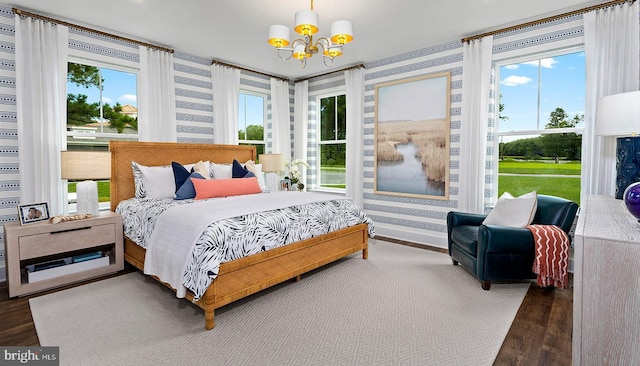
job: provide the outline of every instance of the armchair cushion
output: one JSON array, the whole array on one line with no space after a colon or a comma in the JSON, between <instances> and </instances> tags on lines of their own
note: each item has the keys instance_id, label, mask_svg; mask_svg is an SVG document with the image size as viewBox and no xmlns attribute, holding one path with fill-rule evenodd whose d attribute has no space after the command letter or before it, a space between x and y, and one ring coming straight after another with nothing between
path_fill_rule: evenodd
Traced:
<instances>
[{"instance_id":1,"label":"armchair cushion","mask_svg":"<svg viewBox=\"0 0 640 366\"><path fill-rule=\"evenodd\" d=\"M537 193L534 191L514 198L510 193L506 192L499 198L496 204L482 224L489 225L496 225L512 227L525 227L533 221L537 206Z\"/></svg>"}]
</instances>

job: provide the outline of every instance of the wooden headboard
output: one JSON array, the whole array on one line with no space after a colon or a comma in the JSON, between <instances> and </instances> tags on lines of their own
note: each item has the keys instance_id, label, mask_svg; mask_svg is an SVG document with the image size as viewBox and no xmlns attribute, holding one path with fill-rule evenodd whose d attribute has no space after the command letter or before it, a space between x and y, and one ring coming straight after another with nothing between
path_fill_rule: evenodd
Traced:
<instances>
[{"instance_id":1,"label":"wooden headboard","mask_svg":"<svg viewBox=\"0 0 640 366\"><path fill-rule=\"evenodd\" d=\"M120 201L134 197L135 191L131 162L135 161L141 165L152 166L170 165L173 161L183 164L188 164L207 160L221 164L231 164L235 158L242 163L251 160L256 160L256 146L233 145L153 142L110 141L111 165L110 197L110 207L113 212Z\"/></svg>"}]
</instances>

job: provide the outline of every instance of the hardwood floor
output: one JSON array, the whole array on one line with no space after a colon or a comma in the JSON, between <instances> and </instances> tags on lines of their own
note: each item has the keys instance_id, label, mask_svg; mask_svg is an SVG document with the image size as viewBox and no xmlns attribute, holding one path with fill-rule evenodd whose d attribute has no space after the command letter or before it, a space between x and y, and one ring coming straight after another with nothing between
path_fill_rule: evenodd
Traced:
<instances>
[{"instance_id":1,"label":"hardwood floor","mask_svg":"<svg viewBox=\"0 0 640 366\"><path fill-rule=\"evenodd\" d=\"M553 365L558 366L571 365L571 346L573 289L556 290L540 289L533 281L527 293L493 365ZM35 346L39 345L28 302L29 296L15 299L9 299L5 283L1 283L0 289L0 346ZM110 277L128 273L136 269L126 264L125 270ZM39 293L33 296L39 296L45 293Z\"/></svg>"}]
</instances>

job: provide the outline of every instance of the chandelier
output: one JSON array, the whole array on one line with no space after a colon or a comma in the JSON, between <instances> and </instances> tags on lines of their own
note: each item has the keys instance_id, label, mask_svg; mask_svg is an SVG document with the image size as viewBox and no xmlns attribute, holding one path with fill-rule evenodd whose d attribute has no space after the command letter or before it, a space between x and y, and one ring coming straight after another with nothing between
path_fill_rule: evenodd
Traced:
<instances>
[{"instance_id":1,"label":"chandelier","mask_svg":"<svg viewBox=\"0 0 640 366\"><path fill-rule=\"evenodd\" d=\"M289 27L282 25L271 25L269 29L269 34L268 43L276 48L278 55L281 59L286 60L293 58L300 60L303 68L306 66L306 60L322 50L323 62L328 67L332 65L334 59L343 54L343 46L353 40L353 34L351 21L343 20L334 21L331 26L331 37L328 39L324 37L319 38L314 42L314 35L318 32L319 16L313 9L313 0L311 0L311 10L301 10L295 13L294 21L295 21L294 31L303 37L290 42L289 37Z\"/></svg>"}]
</instances>

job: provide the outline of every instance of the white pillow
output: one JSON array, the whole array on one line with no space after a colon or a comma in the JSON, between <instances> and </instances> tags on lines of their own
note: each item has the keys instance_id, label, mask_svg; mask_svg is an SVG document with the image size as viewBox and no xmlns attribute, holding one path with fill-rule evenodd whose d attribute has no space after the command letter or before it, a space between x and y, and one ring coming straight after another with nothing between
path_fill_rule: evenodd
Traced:
<instances>
[{"instance_id":1,"label":"white pillow","mask_svg":"<svg viewBox=\"0 0 640 366\"><path fill-rule=\"evenodd\" d=\"M537 206L537 193L534 191L514 198L510 193L506 192L500 197L494 207L482 223L485 225L496 225L514 227L525 227L532 222L536 212Z\"/></svg>"},{"instance_id":2,"label":"white pillow","mask_svg":"<svg viewBox=\"0 0 640 366\"><path fill-rule=\"evenodd\" d=\"M167 167L163 166L147 166L139 165L139 167L146 192L146 197L155 198L173 198L176 190L174 174L171 166Z\"/></svg>"},{"instance_id":3,"label":"white pillow","mask_svg":"<svg viewBox=\"0 0 640 366\"><path fill-rule=\"evenodd\" d=\"M261 164L257 164L252 160L248 160L245 164L245 168L256 176L260 187L263 192L266 191L266 185L265 181L264 174L261 169Z\"/></svg>"},{"instance_id":4,"label":"white pillow","mask_svg":"<svg viewBox=\"0 0 640 366\"><path fill-rule=\"evenodd\" d=\"M232 165L230 164L218 164L211 162L211 166L214 180L215 179L231 179L232 177Z\"/></svg>"},{"instance_id":5,"label":"white pillow","mask_svg":"<svg viewBox=\"0 0 640 366\"><path fill-rule=\"evenodd\" d=\"M142 198L146 197L155 198L173 198L175 195L175 178L172 166L144 166L132 160L132 166L134 178L135 192L136 198ZM190 171L196 163L184 165L185 169ZM210 161L203 161L206 166Z\"/></svg>"}]
</instances>

